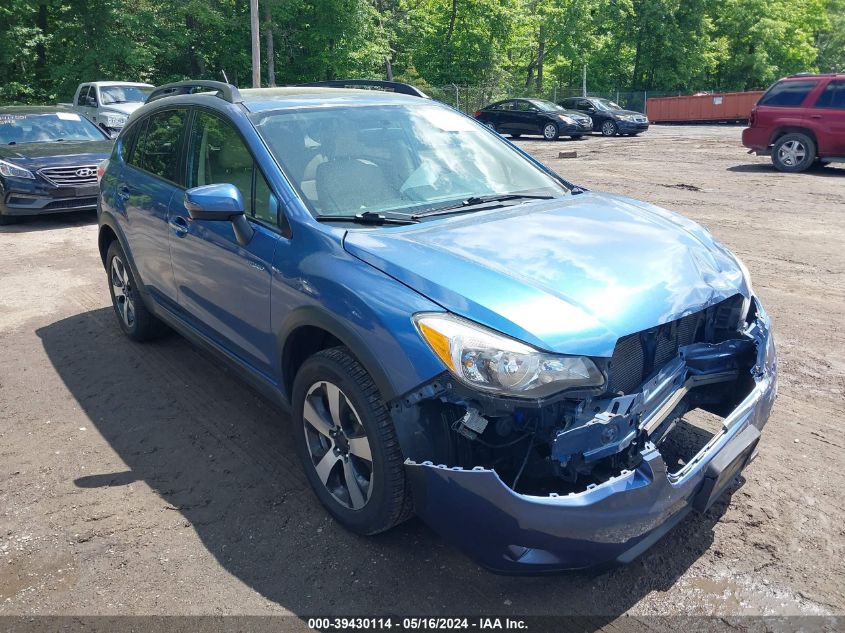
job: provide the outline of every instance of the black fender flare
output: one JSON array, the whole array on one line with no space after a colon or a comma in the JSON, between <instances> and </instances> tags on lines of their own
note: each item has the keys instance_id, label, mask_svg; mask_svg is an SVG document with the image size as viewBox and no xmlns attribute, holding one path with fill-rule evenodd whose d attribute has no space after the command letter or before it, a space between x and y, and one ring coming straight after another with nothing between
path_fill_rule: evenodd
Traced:
<instances>
[{"instance_id":1,"label":"black fender flare","mask_svg":"<svg viewBox=\"0 0 845 633\"><path fill-rule=\"evenodd\" d=\"M285 376L285 369L291 334L301 327L317 327L327 332L346 346L370 374L386 404L400 395L381 364L363 339L348 326L342 323L340 319L315 306L303 306L294 309L286 318L277 335L279 354L281 361L281 387L285 397L290 401L291 397L287 385L292 384L293 376Z\"/></svg>"},{"instance_id":2,"label":"black fender flare","mask_svg":"<svg viewBox=\"0 0 845 633\"><path fill-rule=\"evenodd\" d=\"M150 309L149 292L140 275L132 253L127 244L127 240L119 224L112 213L108 211L101 211L99 219L98 244L98 249L104 268L107 269L106 255L108 250L102 248L102 238L103 232L106 227L113 232L125 255L132 272L136 285L141 294L146 306Z\"/></svg>"}]
</instances>

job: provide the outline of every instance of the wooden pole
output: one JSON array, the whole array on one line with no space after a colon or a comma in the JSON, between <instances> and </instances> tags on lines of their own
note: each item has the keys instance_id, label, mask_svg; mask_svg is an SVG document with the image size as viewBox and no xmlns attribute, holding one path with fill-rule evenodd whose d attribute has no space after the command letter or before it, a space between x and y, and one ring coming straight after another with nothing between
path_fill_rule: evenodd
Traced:
<instances>
[{"instance_id":1,"label":"wooden pole","mask_svg":"<svg viewBox=\"0 0 845 633\"><path fill-rule=\"evenodd\" d=\"M254 88L260 88L261 84L260 69L260 43L258 5L258 0L250 0L251 43L252 63L252 84Z\"/></svg>"}]
</instances>

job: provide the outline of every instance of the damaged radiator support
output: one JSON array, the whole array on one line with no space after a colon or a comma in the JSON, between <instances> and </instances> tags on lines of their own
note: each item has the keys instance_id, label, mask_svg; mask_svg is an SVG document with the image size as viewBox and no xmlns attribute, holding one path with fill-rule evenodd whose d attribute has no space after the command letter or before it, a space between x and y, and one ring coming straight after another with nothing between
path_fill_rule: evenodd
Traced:
<instances>
[{"instance_id":1,"label":"damaged radiator support","mask_svg":"<svg viewBox=\"0 0 845 633\"><path fill-rule=\"evenodd\" d=\"M636 442L647 440L657 444L672 422L693 407L685 402L692 391L700 387L737 381L741 369L750 370L755 356L755 343L747 339L737 339L714 344L701 343L682 347L677 357L668 363L650 380L643 385L639 393L584 402L572 422L564 430L557 432L552 442L551 457L565 467L577 456L587 463L622 452Z\"/></svg>"}]
</instances>

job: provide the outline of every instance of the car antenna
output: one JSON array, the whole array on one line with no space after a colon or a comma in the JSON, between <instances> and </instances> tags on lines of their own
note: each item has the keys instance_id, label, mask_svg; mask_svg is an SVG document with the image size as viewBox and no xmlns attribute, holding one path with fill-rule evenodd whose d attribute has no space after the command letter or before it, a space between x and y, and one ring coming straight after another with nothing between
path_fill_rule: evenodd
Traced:
<instances>
[{"instance_id":1,"label":"car antenna","mask_svg":"<svg viewBox=\"0 0 845 633\"><path fill-rule=\"evenodd\" d=\"M226 84L230 83L227 77L224 69L221 69L221 73Z\"/></svg>"}]
</instances>

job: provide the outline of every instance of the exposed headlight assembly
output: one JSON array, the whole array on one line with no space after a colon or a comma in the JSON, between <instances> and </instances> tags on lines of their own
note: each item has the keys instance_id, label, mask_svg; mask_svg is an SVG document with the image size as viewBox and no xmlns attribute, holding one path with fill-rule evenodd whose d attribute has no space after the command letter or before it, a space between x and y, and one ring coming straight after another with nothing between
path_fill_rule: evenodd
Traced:
<instances>
[{"instance_id":1,"label":"exposed headlight assembly","mask_svg":"<svg viewBox=\"0 0 845 633\"><path fill-rule=\"evenodd\" d=\"M109 113L105 113L100 116L101 122L104 122L105 126L111 128L120 128L124 127L127 121L128 116L121 114Z\"/></svg>"},{"instance_id":2,"label":"exposed headlight assembly","mask_svg":"<svg viewBox=\"0 0 845 633\"><path fill-rule=\"evenodd\" d=\"M17 166L11 163L1 160L0 161L0 175L8 177L27 179L35 179L34 174L28 170Z\"/></svg>"},{"instance_id":3,"label":"exposed headlight assembly","mask_svg":"<svg viewBox=\"0 0 845 633\"><path fill-rule=\"evenodd\" d=\"M537 398L546 396L573 387L590 387L603 385L604 376L590 358L545 353L482 326L449 314L417 314L413 320L422 336L455 377L463 383L474 388L506 395Z\"/></svg>"}]
</instances>

